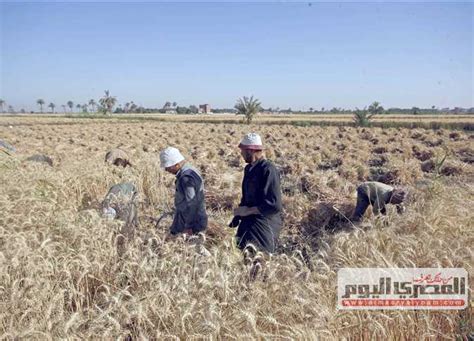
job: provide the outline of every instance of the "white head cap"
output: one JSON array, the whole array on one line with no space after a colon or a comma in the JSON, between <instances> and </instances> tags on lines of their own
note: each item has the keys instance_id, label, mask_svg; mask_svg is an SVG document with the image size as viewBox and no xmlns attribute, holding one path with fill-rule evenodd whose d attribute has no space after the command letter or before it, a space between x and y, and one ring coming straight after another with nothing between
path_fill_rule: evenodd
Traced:
<instances>
[{"instance_id":1,"label":"white head cap","mask_svg":"<svg viewBox=\"0 0 474 341\"><path fill-rule=\"evenodd\" d=\"M173 166L184 160L184 159L183 155L179 152L179 150L173 147L168 147L160 153L160 161L162 169Z\"/></svg>"},{"instance_id":2,"label":"white head cap","mask_svg":"<svg viewBox=\"0 0 474 341\"><path fill-rule=\"evenodd\" d=\"M261 138L258 134L254 133L249 133L244 136L239 145L239 148L243 149L258 150L264 150Z\"/></svg>"},{"instance_id":3,"label":"white head cap","mask_svg":"<svg viewBox=\"0 0 474 341\"><path fill-rule=\"evenodd\" d=\"M117 214L115 209L111 207L104 207L102 212L103 216L109 220L113 220L116 216Z\"/></svg>"}]
</instances>

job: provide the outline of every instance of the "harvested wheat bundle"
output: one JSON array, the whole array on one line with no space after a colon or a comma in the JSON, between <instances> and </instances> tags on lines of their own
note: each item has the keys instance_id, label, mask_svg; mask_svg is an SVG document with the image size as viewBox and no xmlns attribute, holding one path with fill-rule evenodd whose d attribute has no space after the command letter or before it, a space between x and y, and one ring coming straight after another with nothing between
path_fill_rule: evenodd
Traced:
<instances>
[{"instance_id":1,"label":"harvested wheat bundle","mask_svg":"<svg viewBox=\"0 0 474 341\"><path fill-rule=\"evenodd\" d=\"M340 158L334 158L336 159L332 159L326 160L321 162L317 167L320 170L328 170L337 168L343 164L343 160Z\"/></svg>"},{"instance_id":2,"label":"harvested wheat bundle","mask_svg":"<svg viewBox=\"0 0 474 341\"><path fill-rule=\"evenodd\" d=\"M291 164L289 164L282 160L280 160L275 162L275 166L277 169L281 177L283 177L287 175L295 173L294 172L294 166L293 168Z\"/></svg>"},{"instance_id":3,"label":"harvested wheat bundle","mask_svg":"<svg viewBox=\"0 0 474 341\"><path fill-rule=\"evenodd\" d=\"M421 161L425 161L428 160L434 156L434 155L433 151L429 150L421 150L418 146L414 145L412 148L413 156L416 158Z\"/></svg>"},{"instance_id":4,"label":"harvested wheat bundle","mask_svg":"<svg viewBox=\"0 0 474 341\"><path fill-rule=\"evenodd\" d=\"M129 160L129 158L126 152L121 149L117 148L116 148L107 152L105 158L105 162L112 164L116 166L121 166L123 167L132 166L132 165Z\"/></svg>"},{"instance_id":5,"label":"harvested wheat bundle","mask_svg":"<svg viewBox=\"0 0 474 341\"><path fill-rule=\"evenodd\" d=\"M411 135L410 137L413 139L422 141L426 139L426 134L425 136L422 132L418 131L414 131Z\"/></svg>"},{"instance_id":6,"label":"harvested wheat bundle","mask_svg":"<svg viewBox=\"0 0 474 341\"><path fill-rule=\"evenodd\" d=\"M368 179L370 181L374 181L381 182L387 184L396 184L400 183L400 170L398 169L375 168L374 168L370 168L370 175Z\"/></svg>"},{"instance_id":7,"label":"harvested wheat bundle","mask_svg":"<svg viewBox=\"0 0 474 341\"><path fill-rule=\"evenodd\" d=\"M423 141L422 143L429 147L435 147L443 145L444 143L443 139L439 138L438 139L428 140Z\"/></svg>"},{"instance_id":8,"label":"harvested wheat bundle","mask_svg":"<svg viewBox=\"0 0 474 341\"><path fill-rule=\"evenodd\" d=\"M451 140L455 141L459 141L461 138L461 134L458 132L450 132L452 133L448 133L450 134L448 135Z\"/></svg>"},{"instance_id":9,"label":"harvested wheat bundle","mask_svg":"<svg viewBox=\"0 0 474 341\"><path fill-rule=\"evenodd\" d=\"M452 162L447 162L445 165L443 160L437 163L432 159L426 161L421 164L421 170L426 173L432 173L436 172L440 174L440 175L449 176L453 176L460 175L464 172L463 171L462 167L459 166Z\"/></svg>"},{"instance_id":10,"label":"harvested wheat bundle","mask_svg":"<svg viewBox=\"0 0 474 341\"><path fill-rule=\"evenodd\" d=\"M386 164L389 160L387 156L383 154L378 157L375 157L371 159L368 161L368 165L372 167L380 167Z\"/></svg>"},{"instance_id":11,"label":"harvested wheat bundle","mask_svg":"<svg viewBox=\"0 0 474 341\"><path fill-rule=\"evenodd\" d=\"M212 186L216 185L219 181L221 174L218 173L218 169L219 169L215 163L207 163L205 164L199 164L197 167L205 182L206 186Z\"/></svg>"},{"instance_id":12,"label":"harvested wheat bundle","mask_svg":"<svg viewBox=\"0 0 474 341\"><path fill-rule=\"evenodd\" d=\"M9 155L12 153L16 152L16 151L15 147L14 147L7 142L3 140L0 140L0 152L1 152L5 153Z\"/></svg>"},{"instance_id":13,"label":"harvested wheat bundle","mask_svg":"<svg viewBox=\"0 0 474 341\"><path fill-rule=\"evenodd\" d=\"M389 150L385 147L381 146L382 147L377 147L373 149L372 148L372 153L377 154L381 154L389 152L387 151Z\"/></svg>"},{"instance_id":14,"label":"harvested wheat bundle","mask_svg":"<svg viewBox=\"0 0 474 341\"><path fill-rule=\"evenodd\" d=\"M41 154L36 154L32 156L31 156L26 159L28 161L37 162L46 164L52 167L53 165L53 159L48 156Z\"/></svg>"},{"instance_id":15,"label":"harvested wheat bundle","mask_svg":"<svg viewBox=\"0 0 474 341\"><path fill-rule=\"evenodd\" d=\"M325 201L317 203L308 213L306 217L301 221L300 232L304 238L320 238L325 233L334 233L350 227L353 225L349 220L354 210L355 206L352 201L347 200L345 201Z\"/></svg>"},{"instance_id":16,"label":"harvested wheat bundle","mask_svg":"<svg viewBox=\"0 0 474 341\"><path fill-rule=\"evenodd\" d=\"M241 157L240 156L236 156L231 158L230 158L227 163L228 163L229 167L238 168L242 167L242 161L243 161Z\"/></svg>"},{"instance_id":17,"label":"harvested wheat bundle","mask_svg":"<svg viewBox=\"0 0 474 341\"><path fill-rule=\"evenodd\" d=\"M364 128L360 131L359 135L360 139L364 140L368 140L368 141L372 139L373 138L373 134L369 131Z\"/></svg>"},{"instance_id":18,"label":"harvested wheat bundle","mask_svg":"<svg viewBox=\"0 0 474 341\"><path fill-rule=\"evenodd\" d=\"M426 173L434 172L435 168L436 168L436 164L435 164L434 160L430 159L423 162L422 162L420 166L422 171Z\"/></svg>"},{"instance_id":19,"label":"harvested wheat bundle","mask_svg":"<svg viewBox=\"0 0 474 341\"><path fill-rule=\"evenodd\" d=\"M463 173L463 169L452 162L448 162L448 163L442 166L440 170L440 173L445 176L453 176L460 175Z\"/></svg>"},{"instance_id":20,"label":"harvested wheat bundle","mask_svg":"<svg viewBox=\"0 0 474 341\"><path fill-rule=\"evenodd\" d=\"M325 184L321 183L321 176L317 174L306 174L300 178L300 182L299 187L301 192L304 193L309 194L313 200L327 200L333 197L333 191Z\"/></svg>"},{"instance_id":21,"label":"harvested wheat bundle","mask_svg":"<svg viewBox=\"0 0 474 341\"><path fill-rule=\"evenodd\" d=\"M226 194L221 191L216 191L212 189L207 189L205 196L206 207L214 211L225 210L230 210L237 205L237 196L232 194Z\"/></svg>"},{"instance_id":22,"label":"harvested wheat bundle","mask_svg":"<svg viewBox=\"0 0 474 341\"><path fill-rule=\"evenodd\" d=\"M282 196L282 207L283 205L282 217L284 222L285 228L283 232L287 233L290 231L297 231L302 217L306 215L310 208L305 196L300 196L290 197Z\"/></svg>"},{"instance_id":23,"label":"harvested wheat bundle","mask_svg":"<svg viewBox=\"0 0 474 341\"><path fill-rule=\"evenodd\" d=\"M460 160L465 163L472 164L474 163L474 152L472 149L468 148L463 148L459 150L456 153Z\"/></svg>"},{"instance_id":24,"label":"harvested wheat bundle","mask_svg":"<svg viewBox=\"0 0 474 341\"><path fill-rule=\"evenodd\" d=\"M208 221L208 226L205 232L207 244L214 245L215 245L219 244L229 236L228 229L227 227L212 220Z\"/></svg>"}]
</instances>

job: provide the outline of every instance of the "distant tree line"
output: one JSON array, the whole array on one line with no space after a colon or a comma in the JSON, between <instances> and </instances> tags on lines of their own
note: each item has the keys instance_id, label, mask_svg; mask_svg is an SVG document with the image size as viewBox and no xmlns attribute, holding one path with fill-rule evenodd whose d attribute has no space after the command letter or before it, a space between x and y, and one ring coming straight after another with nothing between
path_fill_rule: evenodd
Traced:
<instances>
[{"instance_id":1,"label":"distant tree line","mask_svg":"<svg viewBox=\"0 0 474 341\"><path fill-rule=\"evenodd\" d=\"M40 98L36 100L40 114L46 112L53 113L59 112L68 113L84 113L82 114L97 113L106 114L110 113L121 114L171 113L178 114L198 114L200 111L196 105L185 106L181 106L174 102L167 101L161 108L148 108L130 101L123 104L117 104L117 98L111 95L109 91L105 89L104 96L97 101L92 99L82 103L76 103L70 100L63 104L58 105L52 102L48 104L44 99ZM474 114L474 108L463 108L459 107L451 108L437 108L431 105L431 108L420 108L416 107L408 108L389 108L377 113L377 115L428 115L451 114ZM355 115L360 109L349 109L334 107L330 109L323 107L319 109L311 107L304 110L295 110L290 107L285 109L277 107L265 107L258 106L258 112L263 114L310 115L338 114ZM232 108L215 108L211 109L211 113L237 113L241 112L242 105L247 105L243 97L237 101L240 103L240 110L236 107ZM15 108L4 100L0 98L0 112L16 113ZM17 112L26 113L23 108Z\"/></svg>"}]
</instances>

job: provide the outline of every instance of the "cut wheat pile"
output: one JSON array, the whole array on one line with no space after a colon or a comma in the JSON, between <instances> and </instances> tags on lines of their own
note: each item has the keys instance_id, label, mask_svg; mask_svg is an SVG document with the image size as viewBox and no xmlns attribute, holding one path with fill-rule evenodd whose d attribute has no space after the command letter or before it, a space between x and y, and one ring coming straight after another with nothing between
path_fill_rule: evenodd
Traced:
<instances>
[{"instance_id":1,"label":"cut wheat pile","mask_svg":"<svg viewBox=\"0 0 474 341\"><path fill-rule=\"evenodd\" d=\"M0 153L0 339L115 338L220 338L375 339L452 339L468 335L473 328L472 305L465 311L393 311L349 312L336 310L336 272L342 267L464 267L473 283L474 207L473 138L464 132L451 135L449 131L302 127L286 126L278 127L168 123L83 122L77 125L16 125L10 128L7 117L0 122L0 137L16 148L16 153ZM231 207L239 201L243 166L236 147L241 136L249 130L258 130L268 147L267 156L276 163L282 174L285 223L279 252L271 257L257 255L247 260L233 245L233 230L226 227L232 215ZM150 217L157 217L171 209L173 196L173 177L162 172L157 165L157 152L168 145L178 146L205 177L209 212L216 239L197 242L180 237L172 241L164 241L170 218L165 218L156 230ZM385 218L367 217L365 229L340 229L355 200L353 193L358 183L368 179L406 185L412 188L408 211L400 216L391 208ZM128 241L124 254L117 254L117 241L122 222L102 219L98 210L100 202L110 186L123 181L133 181L139 190L139 225L133 239ZM104 162L105 151L117 148L127 151L132 167L118 167ZM52 158L53 165L25 160L33 154L45 154ZM433 167L423 170L422 163L432 159ZM201 252L203 246L210 252L206 255Z\"/></svg>"}]
</instances>

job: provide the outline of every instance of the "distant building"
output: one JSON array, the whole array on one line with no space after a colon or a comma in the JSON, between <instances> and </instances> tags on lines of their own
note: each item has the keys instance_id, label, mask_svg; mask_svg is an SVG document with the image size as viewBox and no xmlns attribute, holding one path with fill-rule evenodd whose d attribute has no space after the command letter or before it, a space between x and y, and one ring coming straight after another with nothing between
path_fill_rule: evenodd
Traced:
<instances>
[{"instance_id":1,"label":"distant building","mask_svg":"<svg viewBox=\"0 0 474 341\"><path fill-rule=\"evenodd\" d=\"M203 105L199 105L199 113L203 113L207 114L211 112L211 108L209 104L201 104Z\"/></svg>"}]
</instances>

